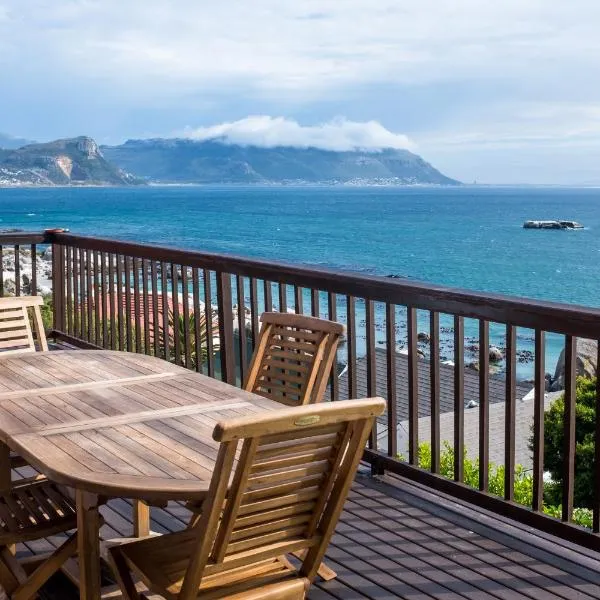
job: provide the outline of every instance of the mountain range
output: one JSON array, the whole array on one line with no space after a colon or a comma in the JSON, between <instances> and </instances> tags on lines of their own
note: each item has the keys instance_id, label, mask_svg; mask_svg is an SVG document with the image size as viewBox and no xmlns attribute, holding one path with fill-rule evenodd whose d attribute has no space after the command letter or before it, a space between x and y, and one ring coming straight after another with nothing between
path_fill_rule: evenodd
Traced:
<instances>
[{"instance_id":1,"label":"mountain range","mask_svg":"<svg viewBox=\"0 0 600 600\"><path fill-rule=\"evenodd\" d=\"M188 139L160 139L130 140L120 146L103 146L102 151L106 157L121 168L138 176L154 182L183 183L269 184L273 183L344 184L434 184L451 185L459 183L445 176L420 157L406 150L386 149L379 151L332 151L315 148L281 147L261 147L246 145L234 145L218 139L199 141Z\"/></svg>"},{"instance_id":2,"label":"mountain range","mask_svg":"<svg viewBox=\"0 0 600 600\"><path fill-rule=\"evenodd\" d=\"M460 183L445 176L419 156L406 150L384 149L377 151L334 151L315 148L281 147L270 148L232 144L220 139L200 141L188 139L165 139L129 140L121 145L99 147L93 139L84 136L45 143L31 143L18 148L1 149L8 138L14 145L15 139L2 136L0 140L0 185L128 185L145 183L194 184L332 184L359 185L398 185L421 184L454 185Z\"/></svg>"}]
</instances>

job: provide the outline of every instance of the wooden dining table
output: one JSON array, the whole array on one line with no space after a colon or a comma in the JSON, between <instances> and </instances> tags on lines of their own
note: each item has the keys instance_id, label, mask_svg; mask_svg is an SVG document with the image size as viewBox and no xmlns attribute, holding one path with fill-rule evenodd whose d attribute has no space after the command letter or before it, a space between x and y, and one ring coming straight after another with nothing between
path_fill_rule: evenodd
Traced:
<instances>
[{"instance_id":1,"label":"wooden dining table","mask_svg":"<svg viewBox=\"0 0 600 600\"><path fill-rule=\"evenodd\" d=\"M100 576L100 527L99 506L111 497L124 497L153 503L174 500L201 500L206 493L213 471L219 445L212 439L213 428L220 421L249 414L282 409L281 404L157 358L139 354L99 350L68 350L34 353L0 359L0 478L11 478L9 450L16 451L38 470L53 480L74 489L77 508L80 599L97 600L101 597Z\"/></svg>"}]
</instances>

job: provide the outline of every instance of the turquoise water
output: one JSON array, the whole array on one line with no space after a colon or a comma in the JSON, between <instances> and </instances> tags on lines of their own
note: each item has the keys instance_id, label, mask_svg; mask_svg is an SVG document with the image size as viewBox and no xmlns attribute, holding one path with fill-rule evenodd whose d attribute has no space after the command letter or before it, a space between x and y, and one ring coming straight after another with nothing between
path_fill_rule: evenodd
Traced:
<instances>
[{"instance_id":1,"label":"turquoise water","mask_svg":"<svg viewBox=\"0 0 600 600\"><path fill-rule=\"evenodd\" d=\"M280 188L154 187L150 188L32 189L0 189L0 226L37 230L55 226L69 227L73 232L252 256L382 274L396 274L417 279L473 289L600 306L600 189L528 188ZM542 231L521 229L524 219L574 218L587 226L584 231Z\"/></svg>"},{"instance_id":2,"label":"turquoise water","mask_svg":"<svg viewBox=\"0 0 600 600\"><path fill-rule=\"evenodd\" d=\"M338 187L314 188L151 187L147 188L0 189L0 226L38 230L49 227L67 227L73 232L323 266L382 275L393 274L441 284L600 307L600 189L532 188L342 188ZM551 231L523 230L522 225L526 219L574 219L587 226L582 231ZM550 359L557 354L559 342L550 342ZM524 333L524 348L529 344Z\"/></svg>"}]
</instances>

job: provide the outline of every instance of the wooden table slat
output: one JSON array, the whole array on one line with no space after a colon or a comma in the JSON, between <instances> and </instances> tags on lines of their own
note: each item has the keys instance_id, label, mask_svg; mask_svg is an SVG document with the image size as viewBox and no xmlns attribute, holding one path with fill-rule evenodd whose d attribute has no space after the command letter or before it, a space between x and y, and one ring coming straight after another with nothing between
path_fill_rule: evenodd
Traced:
<instances>
[{"instance_id":1,"label":"wooden table slat","mask_svg":"<svg viewBox=\"0 0 600 600\"><path fill-rule=\"evenodd\" d=\"M37 431L34 435L40 435L44 437L60 434L76 432L88 429L98 430L104 428L109 428L132 423L140 423L146 421L159 420L176 416L184 416L213 411L246 407L248 402L226 403L220 403L212 404L170 407L163 409L92 419L64 425L44 426ZM20 436L20 440L25 438Z\"/></svg>"},{"instance_id":2,"label":"wooden table slat","mask_svg":"<svg viewBox=\"0 0 600 600\"><path fill-rule=\"evenodd\" d=\"M27 458L37 468L59 482L85 491L115 496L133 494L139 498L170 494L183 499L189 494L196 498L207 485L214 466L218 444L212 440L212 431L219 421L282 408L280 404L151 356L115 351L78 351L41 352L25 357L0 359L0 396L0 439ZM184 451L181 439L192 442Z\"/></svg>"}]
</instances>

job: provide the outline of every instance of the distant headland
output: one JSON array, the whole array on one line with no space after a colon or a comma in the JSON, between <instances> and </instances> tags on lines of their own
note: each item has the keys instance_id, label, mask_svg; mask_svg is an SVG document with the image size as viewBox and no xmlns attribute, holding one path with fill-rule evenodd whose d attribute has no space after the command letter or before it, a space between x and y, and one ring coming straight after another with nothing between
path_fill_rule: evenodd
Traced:
<instances>
[{"instance_id":1,"label":"distant headland","mask_svg":"<svg viewBox=\"0 0 600 600\"><path fill-rule=\"evenodd\" d=\"M0 149L0 186L109 185L131 185L143 182L139 179L125 172L106 160L95 141L88 137L82 136L76 138L64 139L46 143L29 144L17 149Z\"/></svg>"}]
</instances>

